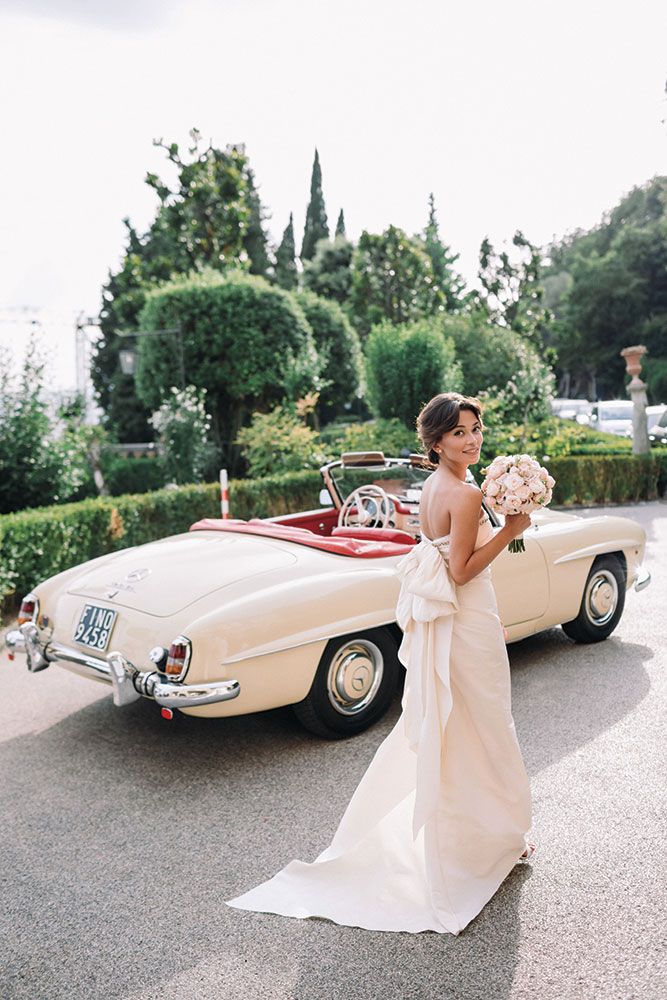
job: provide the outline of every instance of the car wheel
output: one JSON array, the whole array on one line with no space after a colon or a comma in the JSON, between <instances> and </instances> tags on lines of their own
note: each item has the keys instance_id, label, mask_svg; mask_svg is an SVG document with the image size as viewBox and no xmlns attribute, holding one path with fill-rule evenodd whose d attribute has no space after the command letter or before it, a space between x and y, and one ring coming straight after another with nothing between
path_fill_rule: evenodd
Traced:
<instances>
[{"instance_id":1,"label":"car wheel","mask_svg":"<svg viewBox=\"0 0 667 1000\"><path fill-rule=\"evenodd\" d=\"M625 600L626 577L623 565L617 557L612 555L604 555L595 560L587 578L579 612L575 619L562 625L563 631L576 642L589 643L600 641L606 638L613 632L622 614Z\"/></svg>"},{"instance_id":2,"label":"car wheel","mask_svg":"<svg viewBox=\"0 0 667 1000\"><path fill-rule=\"evenodd\" d=\"M329 641L320 660L310 691L304 700L292 706L295 715L304 726L315 734L332 739L342 738L361 732L385 714L396 691L401 668L394 639L386 629L373 629L338 637Z\"/></svg>"}]
</instances>

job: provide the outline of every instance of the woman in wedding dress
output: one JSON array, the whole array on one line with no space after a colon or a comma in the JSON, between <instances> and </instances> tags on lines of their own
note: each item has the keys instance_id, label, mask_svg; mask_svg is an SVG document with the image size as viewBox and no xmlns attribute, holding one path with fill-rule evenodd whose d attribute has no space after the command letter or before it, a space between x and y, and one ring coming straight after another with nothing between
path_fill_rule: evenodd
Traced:
<instances>
[{"instance_id":1,"label":"woman in wedding dress","mask_svg":"<svg viewBox=\"0 0 667 1000\"><path fill-rule=\"evenodd\" d=\"M529 859L535 848L527 839L531 821L531 793L511 714L509 664L490 574L489 563L531 523L527 514L506 517L504 527L495 531L481 505L481 490L465 481L467 467L479 460L482 437L481 406L476 399L443 392L425 405L416 421L421 442L436 469L424 485L420 505L421 541L396 564L401 585L396 618L405 635L398 654L407 671L400 718L377 751L351 798L330 845L311 863L294 860L269 880L226 902L233 907L300 918L315 916L371 930L460 933L488 902L516 863Z\"/></svg>"}]
</instances>

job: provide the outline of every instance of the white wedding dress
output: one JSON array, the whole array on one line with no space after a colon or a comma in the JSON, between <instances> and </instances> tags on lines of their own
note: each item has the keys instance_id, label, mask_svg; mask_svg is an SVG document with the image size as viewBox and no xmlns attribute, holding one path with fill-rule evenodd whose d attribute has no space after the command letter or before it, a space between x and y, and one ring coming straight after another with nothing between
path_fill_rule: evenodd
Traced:
<instances>
[{"instance_id":1,"label":"white wedding dress","mask_svg":"<svg viewBox=\"0 0 667 1000\"><path fill-rule=\"evenodd\" d=\"M405 635L398 654L407 669L401 716L376 753L351 798L330 845L310 864L295 859L274 877L226 903L232 907L302 918L319 915L340 924L375 930L417 932L428 930L458 934L491 898L523 853L531 821L530 791L511 712L509 664L489 568L463 586L455 586L448 573L448 535L433 540L423 539L395 566L402 583L396 617ZM475 548L488 541L494 530L483 512Z\"/></svg>"}]
</instances>

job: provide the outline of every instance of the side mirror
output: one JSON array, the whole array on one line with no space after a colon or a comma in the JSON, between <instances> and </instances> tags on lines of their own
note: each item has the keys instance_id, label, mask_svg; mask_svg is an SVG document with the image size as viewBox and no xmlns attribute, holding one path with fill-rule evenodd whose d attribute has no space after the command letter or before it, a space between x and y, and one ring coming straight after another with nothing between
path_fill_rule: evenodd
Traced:
<instances>
[{"instance_id":1,"label":"side mirror","mask_svg":"<svg viewBox=\"0 0 667 1000\"><path fill-rule=\"evenodd\" d=\"M333 501L329 492L327 488L321 488L319 495L319 504L322 506L333 506Z\"/></svg>"}]
</instances>

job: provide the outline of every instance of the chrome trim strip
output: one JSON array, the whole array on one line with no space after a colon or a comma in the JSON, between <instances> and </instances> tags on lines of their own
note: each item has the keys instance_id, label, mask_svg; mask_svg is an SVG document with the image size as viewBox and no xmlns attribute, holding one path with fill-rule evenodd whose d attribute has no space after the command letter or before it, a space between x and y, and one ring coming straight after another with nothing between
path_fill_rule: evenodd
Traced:
<instances>
[{"instance_id":1,"label":"chrome trim strip","mask_svg":"<svg viewBox=\"0 0 667 1000\"><path fill-rule=\"evenodd\" d=\"M159 675L156 671L141 672L117 650L107 654L107 660L102 660L72 648L53 642L43 651L44 666L60 661L74 665L79 668L82 675L97 680L102 680L114 687L114 703L120 707L143 697L153 698L161 706L173 708L184 708L212 704L237 698L240 693L240 682L233 679L217 682L186 685L181 683L159 680ZM18 635L24 639L23 631Z\"/></svg>"},{"instance_id":2,"label":"chrome trim strip","mask_svg":"<svg viewBox=\"0 0 667 1000\"><path fill-rule=\"evenodd\" d=\"M52 661L65 661L85 668L93 674L95 678L111 682L110 670L106 661L69 647L64 646L56 642L51 642L46 649L47 658Z\"/></svg>"},{"instance_id":3,"label":"chrome trim strip","mask_svg":"<svg viewBox=\"0 0 667 1000\"><path fill-rule=\"evenodd\" d=\"M236 679L218 682L186 685L168 682L156 682L153 692L153 696L156 702L163 707L184 709L190 707L212 704L237 698L240 693L240 684Z\"/></svg>"},{"instance_id":4,"label":"chrome trim strip","mask_svg":"<svg viewBox=\"0 0 667 1000\"><path fill-rule=\"evenodd\" d=\"M628 549L636 550L639 544L636 539L622 538L615 540L612 547L610 541L604 541L592 544L581 548L562 556L555 560L552 565L556 566L571 561L603 554L611 554Z\"/></svg>"},{"instance_id":5,"label":"chrome trim strip","mask_svg":"<svg viewBox=\"0 0 667 1000\"><path fill-rule=\"evenodd\" d=\"M634 584L635 591L639 592L645 589L651 583L651 575L649 571L642 566L638 571L637 577Z\"/></svg>"}]
</instances>

